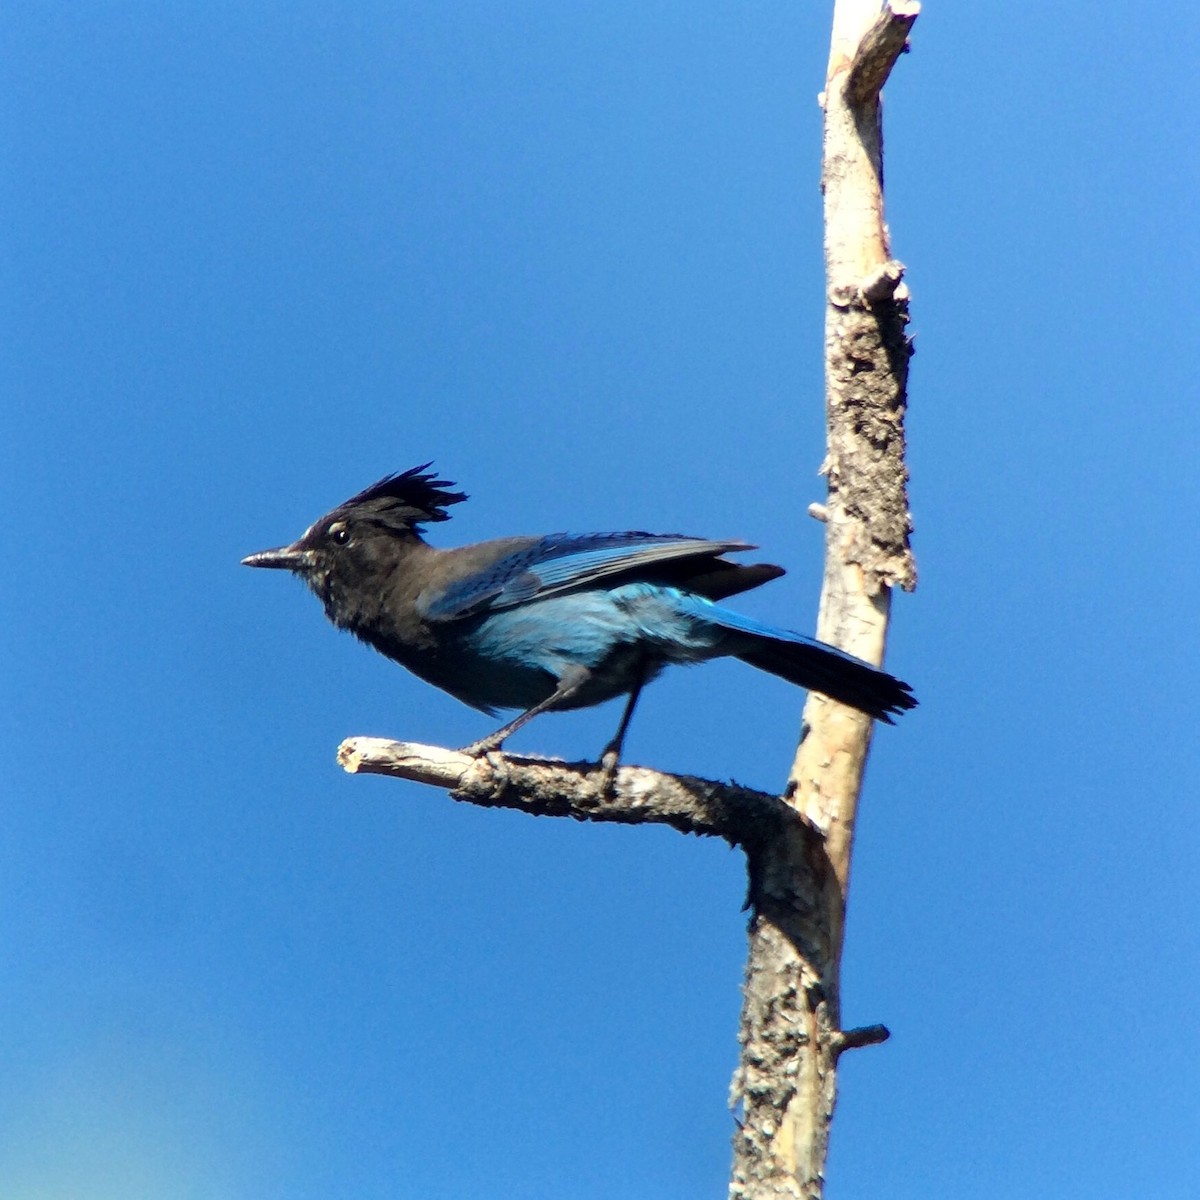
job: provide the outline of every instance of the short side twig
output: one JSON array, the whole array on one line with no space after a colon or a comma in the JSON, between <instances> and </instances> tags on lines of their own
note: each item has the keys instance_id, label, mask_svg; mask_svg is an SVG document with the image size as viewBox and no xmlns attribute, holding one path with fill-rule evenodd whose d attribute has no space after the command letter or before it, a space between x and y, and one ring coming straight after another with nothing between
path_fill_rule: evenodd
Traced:
<instances>
[{"instance_id":1,"label":"short side twig","mask_svg":"<svg viewBox=\"0 0 1200 1200\"><path fill-rule=\"evenodd\" d=\"M884 1025L878 1024L868 1026L858 1027L848 1030L841 1031L834 1037L834 1052L838 1055L845 1051L883 1043L890 1038L890 1030Z\"/></svg>"}]
</instances>

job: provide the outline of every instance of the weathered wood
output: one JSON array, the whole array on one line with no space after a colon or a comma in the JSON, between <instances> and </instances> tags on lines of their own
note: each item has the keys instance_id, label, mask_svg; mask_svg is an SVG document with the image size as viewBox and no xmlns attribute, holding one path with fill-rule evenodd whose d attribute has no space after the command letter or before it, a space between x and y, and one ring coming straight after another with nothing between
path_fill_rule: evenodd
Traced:
<instances>
[{"instance_id":1,"label":"weathered wood","mask_svg":"<svg viewBox=\"0 0 1200 1200\"><path fill-rule=\"evenodd\" d=\"M720 837L734 845L755 846L775 839L783 827L802 825L795 811L775 796L733 784L659 772L645 767L621 766L611 777L595 764L521 757L498 752L478 757L439 747L379 738L356 737L345 740L338 749L337 760L348 773L371 773L401 778L449 789L452 798L486 807L505 807L537 816L554 816L609 823L662 823L688 834Z\"/></svg>"},{"instance_id":2,"label":"weathered wood","mask_svg":"<svg viewBox=\"0 0 1200 1200\"><path fill-rule=\"evenodd\" d=\"M869 0L836 0L824 109L823 171L827 302L825 338L828 496L808 510L826 525L826 559L816 636L876 664L882 663L892 587L914 587L903 424L910 345L906 335L908 295L901 264L892 259L883 210L880 90L902 49L920 6L907 0L894 0L881 11ZM823 838L817 858L802 848L774 844L751 876L757 878L740 1035L742 1058L730 1098L744 1110L735 1140L731 1198L821 1197L840 1055L845 1049L884 1040L884 1027L841 1031L840 964L856 810L873 728L869 717L811 693L785 798Z\"/></svg>"},{"instance_id":3,"label":"weathered wood","mask_svg":"<svg viewBox=\"0 0 1200 1200\"><path fill-rule=\"evenodd\" d=\"M452 798L480 805L604 822L666 824L683 832L722 838L746 850L749 876L749 947L739 1039L742 1052L729 1099L742 1113L734 1140L732 1199L820 1198L837 1085L836 1065L843 1051L887 1039L883 1025L841 1030L840 963L857 803L872 733L870 717L812 693L804 709L804 728L784 799L728 784L625 766L609 774L595 766L494 754L478 758L442 748L370 738L349 738L337 751L347 772L391 775L449 789ZM891 0L880 13L877 0L836 0L826 89L822 184L825 202L827 297L826 333L827 499L808 508L826 527L826 559L816 636L876 664L882 663L892 587L915 587L904 457L908 300L903 266L892 258L883 212L880 91L920 9L912 0Z\"/></svg>"}]
</instances>

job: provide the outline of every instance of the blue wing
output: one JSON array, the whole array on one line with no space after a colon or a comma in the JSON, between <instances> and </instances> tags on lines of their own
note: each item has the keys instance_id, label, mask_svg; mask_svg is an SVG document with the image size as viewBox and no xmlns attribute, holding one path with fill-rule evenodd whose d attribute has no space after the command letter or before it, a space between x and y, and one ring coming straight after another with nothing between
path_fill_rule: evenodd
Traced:
<instances>
[{"instance_id":1,"label":"blue wing","mask_svg":"<svg viewBox=\"0 0 1200 1200\"><path fill-rule=\"evenodd\" d=\"M636 532L571 535L562 533L548 535L450 586L443 594L425 605L425 616L432 621L448 621L481 612L507 608L588 586L611 576L648 569L651 576L654 564L687 558L714 558L726 552L755 548L741 541L714 541L677 535L659 535Z\"/></svg>"}]
</instances>

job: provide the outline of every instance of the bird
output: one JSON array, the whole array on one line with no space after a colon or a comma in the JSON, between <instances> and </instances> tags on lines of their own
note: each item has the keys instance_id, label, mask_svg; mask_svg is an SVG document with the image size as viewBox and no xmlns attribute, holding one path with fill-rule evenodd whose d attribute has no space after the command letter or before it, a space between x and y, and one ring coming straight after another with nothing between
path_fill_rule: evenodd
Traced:
<instances>
[{"instance_id":1,"label":"bird","mask_svg":"<svg viewBox=\"0 0 1200 1200\"><path fill-rule=\"evenodd\" d=\"M319 597L328 619L424 680L486 714L515 709L519 715L462 750L473 757L499 750L510 736L540 713L593 706L623 696L627 698L620 722L599 760L609 772L615 769L642 688L671 664L693 664L728 655L886 722L917 705L910 685L860 659L816 639L754 620L718 603L784 575L778 565L739 563L725 556L758 548L746 542L637 531L507 537L449 549L435 548L424 539L424 525L449 520L449 508L469 498L425 464L382 477L314 522L296 542L243 557L245 566L291 571Z\"/></svg>"}]
</instances>

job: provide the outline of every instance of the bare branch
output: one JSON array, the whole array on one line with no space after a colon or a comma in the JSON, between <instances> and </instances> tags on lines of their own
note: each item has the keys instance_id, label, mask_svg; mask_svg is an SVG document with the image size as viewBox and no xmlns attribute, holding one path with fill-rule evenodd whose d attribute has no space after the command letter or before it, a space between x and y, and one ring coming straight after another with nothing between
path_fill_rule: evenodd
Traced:
<instances>
[{"instance_id":1,"label":"bare branch","mask_svg":"<svg viewBox=\"0 0 1200 1200\"><path fill-rule=\"evenodd\" d=\"M822 175L825 211L827 452L822 469L828 484L827 500L807 510L826 523L826 560L816 636L871 662L883 661L892 587L915 585L906 484L904 421L909 343L906 333L908 294L901 265L893 259L883 211L883 166L879 92L899 54L920 8L907 0L890 0L880 14L877 0L835 0L830 56L825 88ZM843 1051L885 1039L883 1026L843 1031L840 1016L840 964L857 804L872 734L870 718L811 692L785 799L826 837L790 847L783 838L750 858L754 903L740 1036L742 1055L731 1093L745 1111L735 1138L730 1200L788 1197L820 1200L837 1085L837 1060Z\"/></svg>"},{"instance_id":2,"label":"bare branch","mask_svg":"<svg viewBox=\"0 0 1200 1200\"><path fill-rule=\"evenodd\" d=\"M920 11L920 4L913 0L889 0L861 41L854 56L847 82L848 95L852 102L861 105L876 100L898 57L907 47L908 34Z\"/></svg>"},{"instance_id":3,"label":"bare branch","mask_svg":"<svg viewBox=\"0 0 1200 1200\"><path fill-rule=\"evenodd\" d=\"M890 1038L890 1031L881 1023L840 1032L834 1039L834 1051L839 1055L844 1051L883 1043Z\"/></svg>"},{"instance_id":4,"label":"bare branch","mask_svg":"<svg viewBox=\"0 0 1200 1200\"><path fill-rule=\"evenodd\" d=\"M371 738L350 738L337 751L347 772L384 774L446 788L455 800L549 816L623 824L662 823L685 833L719 837L746 850L749 875L749 949L739 1039L741 1055L730 1098L743 1111L735 1139L730 1200L820 1200L837 1085L837 1062L844 1051L887 1039L884 1025L841 1029L840 963L857 803L873 729L870 717L812 692L805 707L804 728L784 799L729 784L628 766L609 774L595 765L522 758L497 753L478 758L442 748ZM829 67L822 101L825 115L822 182L825 203L826 333L827 499L808 508L826 527L826 562L816 636L872 663L883 661L892 587L915 585L906 484L904 423L909 346L904 266L892 258L883 209L882 142L879 95L920 9L912 0L889 0L880 14L877 0L835 0Z\"/></svg>"},{"instance_id":5,"label":"bare branch","mask_svg":"<svg viewBox=\"0 0 1200 1200\"><path fill-rule=\"evenodd\" d=\"M731 844L752 847L778 836L783 827L800 823L794 811L777 797L737 785L660 772L637 766L620 767L611 779L594 764L525 758L497 753L478 758L444 748L378 738L356 737L345 740L338 749L338 762L348 772L386 775L450 789L452 798L486 807L506 807L535 815L624 824L662 823L688 834L721 837Z\"/></svg>"}]
</instances>

